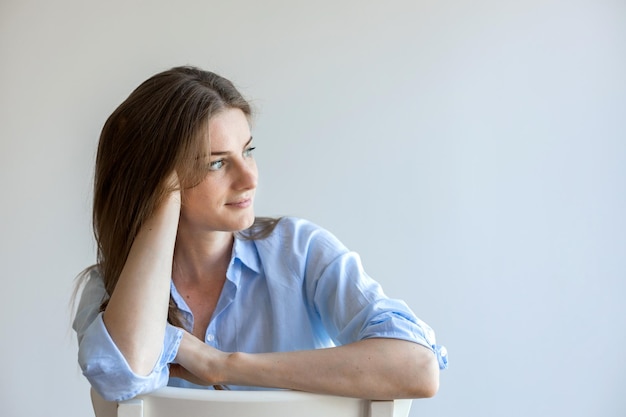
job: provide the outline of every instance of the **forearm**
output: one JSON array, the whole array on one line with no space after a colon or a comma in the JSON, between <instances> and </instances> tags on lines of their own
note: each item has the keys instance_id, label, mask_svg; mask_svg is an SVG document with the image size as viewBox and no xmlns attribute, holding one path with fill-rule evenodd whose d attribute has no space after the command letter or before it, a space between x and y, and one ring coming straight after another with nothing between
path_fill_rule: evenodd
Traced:
<instances>
[{"instance_id":1,"label":"forearm","mask_svg":"<svg viewBox=\"0 0 626 417\"><path fill-rule=\"evenodd\" d=\"M390 339L370 339L340 347L315 350L280 353L257 354L253 355L240 353L231 355L226 367L225 384L231 383L287 388L311 392L372 399L383 399L428 397L434 395L438 381L438 369L433 354L421 346L410 342Z\"/></svg>"},{"instance_id":2,"label":"forearm","mask_svg":"<svg viewBox=\"0 0 626 417\"><path fill-rule=\"evenodd\" d=\"M152 369L162 350L169 300L173 253L180 210L180 197L172 193L166 200L146 222L137 234L124 267L103 316L107 330L133 371L141 375L147 375Z\"/></svg>"},{"instance_id":3,"label":"forearm","mask_svg":"<svg viewBox=\"0 0 626 417\"><path fill-rule=\"evenodd\" d=\"M326 394L373 399L415 398L434 396L438 388L439 368L435 355L428 349L415 343L393 339L370 339L335 348L302 351L255 354L238 353L224 354L198 342L188 340L187 345L184 337L178 359L179 363L192 373L211 384L242 385L284 388Z\"/></svg>"}]
</instances>

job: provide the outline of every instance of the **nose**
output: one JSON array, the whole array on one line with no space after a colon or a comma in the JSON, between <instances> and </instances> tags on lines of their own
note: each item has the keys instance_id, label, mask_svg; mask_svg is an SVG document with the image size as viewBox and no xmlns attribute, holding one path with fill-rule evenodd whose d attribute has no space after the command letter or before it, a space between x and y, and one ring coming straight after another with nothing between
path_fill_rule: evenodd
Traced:
<instances>
[{"instance_id":1,"label":"nose","mask_svg":"<svg viewBox=\"0 0 626 417\"><path fill-rule=\"evenodd\" d=\"M242 161L239 165L237 176L235 183L235 188L239 190L248 190L256 188L258 179L258 171L255 160L253 159Z\"/></svg>"}]
</instances>

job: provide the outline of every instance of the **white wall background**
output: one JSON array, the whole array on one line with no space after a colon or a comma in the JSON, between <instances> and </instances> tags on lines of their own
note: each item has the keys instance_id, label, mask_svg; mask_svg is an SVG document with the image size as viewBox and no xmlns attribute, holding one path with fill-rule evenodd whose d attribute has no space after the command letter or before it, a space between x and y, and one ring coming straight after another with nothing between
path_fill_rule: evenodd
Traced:
<instances>
[{"instance_id":1,"label":"white wall background","mask_svg":"<svg viewBox=\"0 0 626 417\"><path fill-rule=\"evenodd\" d=\"M179 64L192 64L216 71L234 80L259 109L254 131L262 177L257 206L259 215L291 214L309 218L334 231L347 245L361 253L367 269L393 296L403 298L433 327L450 352L451 368L442 374L441 390L435 399L414 402L412 416L626 416L626 306L626 64L626 3L617 0L331 1L156 1L0 0L0 8L0 258L4 276L0 308L1 416L90 416L87 386L76 365L75 339L69 328L68 303L75 274L95 260L90 224L92 169L98 134L105 119L139 82L156 72Z\"/></svg>"}]
</instances>

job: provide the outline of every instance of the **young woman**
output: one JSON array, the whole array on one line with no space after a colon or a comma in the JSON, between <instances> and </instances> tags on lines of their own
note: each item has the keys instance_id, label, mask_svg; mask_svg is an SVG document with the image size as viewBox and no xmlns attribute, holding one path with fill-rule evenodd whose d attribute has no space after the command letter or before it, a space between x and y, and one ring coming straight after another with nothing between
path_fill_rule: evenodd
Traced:
<instances>
[{"instance_id":1,"label":"young woman","mask_svg":"<svg viewBox=\"0 0 626 417\"><path fill-rule=\"evenodd\" d=\"M102 129L96 163L93 219L98 251L98 263L86 270L84 287L74 322L79 344L79 364L91 384L105 399L119 401L166 386L198 387L225 386L231 389L283 388L371 399L432 397L438 389L439 371L447 365L445 349L435 344L434 332L401 301L386 298L379 285L363 271L358 255L345 248L331 233L307 221L294 218L255 218L253 206L258 177L249 123L251 108L230 81L213 73L190 67L178 67L155 75L140 85L111 115Z\"/></svg>"}]
</instances>

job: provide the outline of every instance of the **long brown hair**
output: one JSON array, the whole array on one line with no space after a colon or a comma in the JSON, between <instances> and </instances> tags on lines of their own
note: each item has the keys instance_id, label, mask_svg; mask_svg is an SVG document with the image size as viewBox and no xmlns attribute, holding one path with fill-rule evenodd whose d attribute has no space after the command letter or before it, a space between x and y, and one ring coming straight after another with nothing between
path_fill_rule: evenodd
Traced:
<instances>
[{"instance_id":1,"label":"long brown hair","mask_svg":"<svg viewBox=\"0 0 626 417\"><path fill-rule=\"evenodd\" d=\"M172 189L165 182L172 170L177 170L183 188L199 183L207 173L207 167L198 156L206 152L206 144L199 132L212 116L228 108L240 108L249 119L253 116L251 107L230 81L214 73L193 67L176 67L153 76L138 86L122 104L108 118L102 130L97 153L94 184L93 225L98 252L97 264L103 277L107 295L112 294L138 231ZM239 235L249 239L263 237L270 233L277 220L259 218L252 228L253 232ZM170 300L169 320L172 324L182 326L181 316L174 303ZM108 299L104 299L101 309L105 310Z\"/></svg>"}]
</instances>

